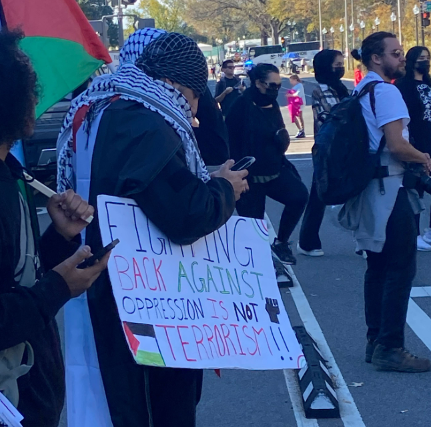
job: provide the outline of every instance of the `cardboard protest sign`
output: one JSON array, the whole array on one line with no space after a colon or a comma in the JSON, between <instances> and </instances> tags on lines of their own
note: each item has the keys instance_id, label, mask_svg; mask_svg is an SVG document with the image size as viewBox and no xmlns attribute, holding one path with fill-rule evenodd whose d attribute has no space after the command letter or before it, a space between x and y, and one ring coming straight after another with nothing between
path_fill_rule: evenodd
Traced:
<instances>
[{"instance_id":1,"label":"cardboard protest sign","mask_svg":"<svg viewBox=\"0 0 432 428\"><path fill-rule=\"evenodd\" d=\"M176 245L154 226L139 208L134 200L102 195L98 199L98 214L103 246L117 238L121 241L112 251L108 266L112 287L126 339L137 363L146 365L191 368L222 368L267 369L299 368L303 362L301 350L291 326L278 289L272 262L265 221L233 216L225 226L191 245L184 246Z\"/></svg>"}]
</instances>

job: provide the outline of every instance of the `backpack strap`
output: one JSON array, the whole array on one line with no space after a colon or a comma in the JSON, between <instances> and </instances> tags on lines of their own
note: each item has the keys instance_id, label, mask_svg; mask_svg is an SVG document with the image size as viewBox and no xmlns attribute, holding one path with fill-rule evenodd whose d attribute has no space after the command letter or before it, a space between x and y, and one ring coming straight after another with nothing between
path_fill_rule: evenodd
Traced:
<instances>
[{"instance_id":1,"label":"backpack strap","mask_svg":"<svg viewBox=\"0 0 432 428\"><path fill-rule=\"evenodd\" d=\"M380 192L383 196L385 194L385 190L383 178L384 177L383 170L381 164L381 155L386 144L385 134L380 141L379 147L376 153L377 163L376 174L379 181ZM375 90L375 86L380 83L388 83L383 81L372 81L365 85L362 89L357 96L360 98L369 93L370 97L371 109L376 119L376 105Z\"/></svg>"}]
</instances>

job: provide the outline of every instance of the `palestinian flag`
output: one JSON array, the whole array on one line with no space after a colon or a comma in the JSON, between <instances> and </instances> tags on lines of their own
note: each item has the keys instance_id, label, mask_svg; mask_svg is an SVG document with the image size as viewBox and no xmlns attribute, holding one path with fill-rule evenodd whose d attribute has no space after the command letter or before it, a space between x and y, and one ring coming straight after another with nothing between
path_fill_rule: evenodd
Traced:
<instances>
[{"instance_id":1,"label":"palestinian flag","mask_svg":"<svg viewBox=\"0 0 432 428\"><path fill-rule=\"evenodd\" d=\"M20 29L24 32L25 36L21 43L21 48L30 58L38 77L38 82L41 87L41 91L39 103L36 108L36 116L39 117L42 113L86 81L92 73L105 63L110 63L111 59L109 54L78 5L76 0L0 0L0 11L1 25L6 26L9 30Z\"/></svg>"},{"instance_id":2,"label":"palestinian flag","mask_svg":"<svg viewBox=\"0 0 432 428\"><path fill-rule=\"evenodd\" d=\"M144 324L129 322L123 322L123 326L127 340L128 340L130 348L133 354L135 359L138 364L154 366L165 366L165 363L161 354L153 325L149 324Z\"/></svg>"}]
</instances>

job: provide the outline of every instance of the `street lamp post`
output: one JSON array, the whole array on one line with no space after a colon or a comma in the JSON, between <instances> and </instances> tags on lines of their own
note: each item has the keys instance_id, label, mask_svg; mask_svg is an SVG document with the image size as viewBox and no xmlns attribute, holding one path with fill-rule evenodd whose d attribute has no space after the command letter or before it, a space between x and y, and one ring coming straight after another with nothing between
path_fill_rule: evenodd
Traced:
<instances>
[{"instance_id":1,"label":"street lamp post","mask_svg":"<svg viewBox=\"0 0 432 428\"><path fill-rule=\"evenodd\" d=\"M420 11L420 10L417 4L416 4L413 9L413 12L415 16L416 32L416 44L418 47L419 43L419 39L418 22L418 18Z\"/></svg>"},{"instance_id":2,"label":"street lamp post","mask_svg":"<svg viewBox=\"0 0 432 428\"><path fill-rule=\"evenodd\" d=\"M394 12L393 11L390 17L392 24L392 31L394 35L395 32L395 22L397 18Z\"/></svg>"},{"instance_id":3,"label":"street lamp post","mask_svg":"<svg viewBox=\"0 0 432 428\"><path fill-rule=\"evenodd\" d=\"M331 27L330 30L332 41L332 48L334 51L334 33L335 31L333 27Z\"/></svg>"},{"instance_id":4,"label":"street lamp post","mask_svg":"<svg viewBox=\"0 0 432 428\"><path fill-rule=\"evenodd\" d=\"M347 63L348 69L350 68L349 65L349 57L348 52L349 48L348 31L346 31L345 38L345 42L346 48L345 56L347 59ZM348 13L347 0L345 0L345 16L344 21L345 29L349 30L348 29ZM344 52L344 51L345 50L341 51Z\"/></svg>"},{"instance_id":5,"label":"street lamp post","mask_svg":"<svg viewBox=\"0 0 432 428\"><path fill-rule=\"evenodd\" d=\"M365 27L366 25L364 21L362 20L360 23L360 27L362 31L362 41L364 40L365 36Z\"/></svg>"},{"instance_id":6,"label":"street lamp post","mask_svg":"<svg viewBox=\"0 0 432 428\"><path fill-rule=\"evenodd\" d=\"M323 36L322 21L321 1L322 0L318 0L319 10L319 21L320 39L320 50L324 49L323 48Z\"/></svg>"},{"instance_id":7,"label":"street lamp post","mask_svg":"<svg viewBox=\"0 0 432 428\"><path fill-rule=\"evenodd\" d=\"M377 32L379 31L380 20L377 16L374 21L374 22L376 26Z\"/></svg>"},{"instance_id":8,"label":"street lamp post","mask_svg":"<svg viewBox=\"0 0 432 428\"><path fill-rule=\"evenodd\" d=\"M341 35L342 52L344 52L344 28L343 24L341 24L340 29L339 28Z\"/></svg>"},{"instance_id":9,"label":"street lamp post","mask_svg":"<svg viewBox=\"0 0 432 428\"><path fill-rule=\"evenodd\" d=\"M403 43L402 34L401 17L401 0L397 0L397 4L398 10L397 9L398 24L399 42L402 43Z\"/></svg>"},{"instance_id":10,"label":"street lamp post","mask_svg":"<svg viewBox=\"0 0 432 428\"><path fill-rule=\"evenodd\" d=\"M354 34L354 30L355 28L353 23L351 23L349 27L350 33L351 31L352 45L352 49L354 49L355 48L354 43L355 45ZM352 60L352 66L354 70L354 57ZM350 59L348 59L348 62L350 62ZM349 48L348 46L348 50L349 52Z\"/></svg>"}]
</instances>

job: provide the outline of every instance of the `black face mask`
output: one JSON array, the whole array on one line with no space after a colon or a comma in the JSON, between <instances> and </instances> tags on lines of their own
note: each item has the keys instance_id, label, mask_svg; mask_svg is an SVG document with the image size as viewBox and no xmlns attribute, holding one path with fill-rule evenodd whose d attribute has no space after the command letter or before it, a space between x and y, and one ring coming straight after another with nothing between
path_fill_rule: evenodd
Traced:
<instances>
[{"instance_id":1,"label":"black face mask","mask_svg":"<svg viewBox=\"0 0 432 428\"><path fill-rule=\"evenodd\" d=\"M278 96L279 90L274 88L267 88L265 94L262 94L259 90L255 85L251 85L252 93L252 97L253 101L257 106L262 107L270 105L274 103Z\"/></svg>"},{"instance_id":2,"label":"black face mask","mask_svg":"<svg viewBox=\"0 0 432 428\"><path fill-rule=\"evenodd\" d=\"M416 63L416 67L415 67L418 72L423 75L427 75L429 73L430 67L430 62L429 60L425 60L423 61L419 61Z\"/></svg>"},{"instance_id":3,"label":"black face mask","mask_svg":"<svg viewBox=\"0 0 432 428\"><path fill-rule=\"evenodd\" d=\"M335 67L333 71L333 73L334 77L338 80L342 78L344 76L345 72L345 67Z\"/></svg>"}]
</instances>

